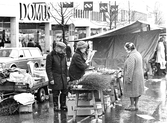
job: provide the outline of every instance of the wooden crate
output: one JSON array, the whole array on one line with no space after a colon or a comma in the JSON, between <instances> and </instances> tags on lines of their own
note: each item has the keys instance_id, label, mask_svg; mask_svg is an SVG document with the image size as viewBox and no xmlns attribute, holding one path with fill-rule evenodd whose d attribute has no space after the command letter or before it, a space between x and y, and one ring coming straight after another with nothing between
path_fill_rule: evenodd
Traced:
<instances>
[{"instance_id":1,"label":"wooden crate","mask_svg":"<svg viewBox=\"0 0 167 123\"><path fill-rule=\"evenodd\" d=\"M75 100L68 100L67 102L68 112L68 116L73 116L74 112ZM83 116L86 115L91 115L93 112L93 110L81 110L83 111L79 110L81 111L77 111L77 115ZM79 100L79 105L92 105L92 100L88 101L83 100Z\"/></svg>"},{"instance_id":2,"label":"wooden crate","mask_svg":"<svg viewBox=\"0 0 167 123\"><path fill-rule=\"evenodd\" d=\"M74 112L75 100L67 100L68 114L68 116L73 116ZM78 110L77 112L77 116L85 116L92 115L94 112L94 110ZM88 105L93 105L93 101L92 100L88 101L84 100L79 100L79 105L85 106ZM98 109L98 115L101 115L102 113L102 109ZM97 105L99 105L99 102L97 102Z\"/></svg>"},{"instance_id":3,"label":"wooden crate","mask_svg":"<svg viewBox=\"0 0 167 123\"><path fill-rule=\"evenodd\" d=\"M19 108L19 112L22 113L29 113L33 112L32 104L28 104L30 105L20 105Z\"/></svg>"}]
</instances>

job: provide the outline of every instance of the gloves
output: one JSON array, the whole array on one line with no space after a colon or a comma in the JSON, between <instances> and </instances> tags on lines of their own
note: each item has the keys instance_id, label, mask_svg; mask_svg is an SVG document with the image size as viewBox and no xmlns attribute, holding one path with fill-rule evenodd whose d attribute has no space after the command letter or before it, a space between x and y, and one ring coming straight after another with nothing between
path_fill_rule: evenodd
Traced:
<instances>
[{"instance_id":1,"label":"gloves","mask_svg":"<svg viewBox=\"0 0 167 123\"><path fill-rule=\"evenodd\" d=\"M87 60L85 63L89 66L91 61Z\"/></svg>"},{"instance_id":2,"label":"gloves","mask_svg":"<svg viewBox=\"0 0 167 123\"><path fill-rule=\"evenodd\" d=\"M67 77L67 82L70 81L70 77Z\"/></svg>"},{"instance_id":3,"label":"gloves","mask_svg":"<svg viewBox=\"0 0 167 123\"><path fill-rule=\"evenodd\" d=\"M51 79L50 84L54 84L54 80L52 80Z\"/></svg>"},{"instance_id":4,"label":"gloves","mask_svg":"<svg viewBox=\"0 0 167 123\"><path fill-rule=\"evenodd\" d=\"M132 82L133 81L129 79L131 78L125 78L125 82L128 84L131 84Z\"/></svg>"}]
</instances>

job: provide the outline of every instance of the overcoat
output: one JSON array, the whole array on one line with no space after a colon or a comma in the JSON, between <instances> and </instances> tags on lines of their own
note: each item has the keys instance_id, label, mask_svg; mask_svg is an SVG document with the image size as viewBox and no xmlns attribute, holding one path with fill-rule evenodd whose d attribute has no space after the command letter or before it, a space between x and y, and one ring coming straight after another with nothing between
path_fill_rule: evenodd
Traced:
<instances>
[{"instance_id":1,"label":"overcoat","mask_svg":"<svg viewBox=\"0 0 167 123\"><path fill-rule=\"evenodd\" d=\"M58 90L67 89L67 63L65 54L60 54L53 50L52 52L47 55L46 60L46 71L49 81L49 88L53 89L54 90ZM50 84L51 79L52 80L54 80L54 84Z\"/></svg>"},{"instance_id":2,"label":"overcoat","mask_svg":"<svg viewBox=\"0 0 167 123\"><path fill-rule=\"evenodd\" d=\"M85 63L86 61L84 57L84 55L81 51L77 49L74 55L73 55L71 63L69 69L69 76L71 81L80 79L85 73L85 71L89 66Z\"/></svg>"},{"instance_id":3,"label":"overcoat","mask_svg":"<svg viewBox=\"0 0 167 123\"><path fill-rule=\"evenodd\" d=\"M128 56L124 64L124 82L123 86L124 86L123 88L124 96L129 97L137 97L143 94L144 92L144 79L143 68L142 57L140 53L136 50L133 50ZM128 82L131 81L130 83Z\"/></svg>"},{"instance_id":4,"label":"overcoat","mask_svg":"<svg viewBox=\"0 0 167 123\"><path fill-rule=\"evenodd\" d=\"M164 42L159 42L157 46L157 51L156 62L159 63L160 63L160 69L165 69L166 67L165 54L165 47L163 43Z\"/></svg>"}]
</instances>

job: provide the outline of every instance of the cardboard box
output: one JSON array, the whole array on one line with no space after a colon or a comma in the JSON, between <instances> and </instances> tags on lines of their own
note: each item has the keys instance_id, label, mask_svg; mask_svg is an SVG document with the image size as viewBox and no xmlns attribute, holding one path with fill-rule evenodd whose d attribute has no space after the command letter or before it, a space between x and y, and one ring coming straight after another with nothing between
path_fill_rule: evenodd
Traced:
<instances>
[{"instance_id":1,"label":"cardboard box","mask_svg":"<svg viewBox=\"0 0 167 123\"><path fill-rule=\"evenodd\" d=\"M23 113L29 113L33 112L32 104L28 104L30 105L20 105L19 108L19 112L21 113L25 112Z\"/></svg>"},{"instance_id":2,"label":"cardboard box","mask_svg":"<svg viewBox=\"0 0 167 123\"><path fill-rule=\"evenodd\" d=\"M110 95L104 95L104 104L106 108L111 105L112 102L111 99Z\"/></svg>"}]
</instances>

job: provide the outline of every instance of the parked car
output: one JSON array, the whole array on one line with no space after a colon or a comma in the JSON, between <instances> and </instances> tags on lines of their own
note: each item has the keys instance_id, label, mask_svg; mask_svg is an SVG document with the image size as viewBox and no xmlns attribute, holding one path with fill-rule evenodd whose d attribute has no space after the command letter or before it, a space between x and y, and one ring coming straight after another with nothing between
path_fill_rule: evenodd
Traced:
<instances>
[{"instance_id":1,"label":"parked car","mask_svg":"<svg viewBox=\"0 0 167 123\"><path fill-rule=\"evenodd\" d=\"M43 61L43 57L41 51L40 52L39 48L31 47L33 48L29 47L24 47L20 48L4 48L0 49L0 70L4 69L5 68L10 68L15 67L23 69L28 69L28 67L27 63L30 61L32 61L33 62L35 67L40 67L42 65Z\"/></svg>"}]
</instances>

